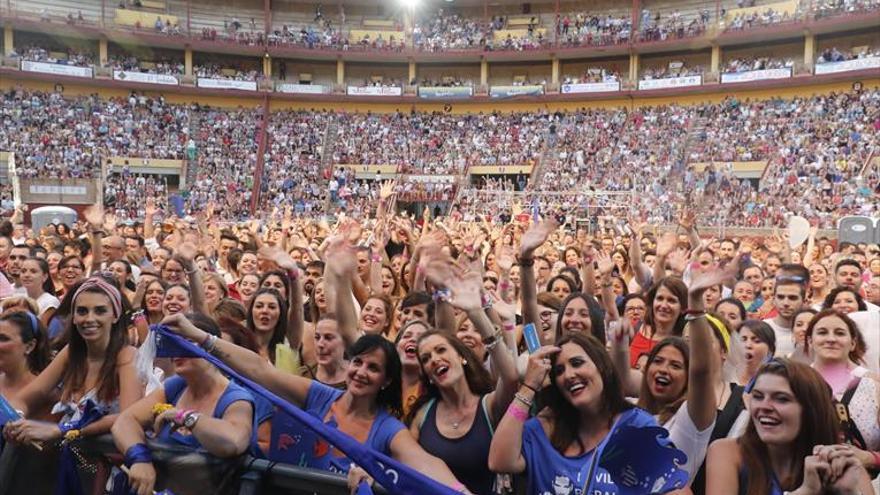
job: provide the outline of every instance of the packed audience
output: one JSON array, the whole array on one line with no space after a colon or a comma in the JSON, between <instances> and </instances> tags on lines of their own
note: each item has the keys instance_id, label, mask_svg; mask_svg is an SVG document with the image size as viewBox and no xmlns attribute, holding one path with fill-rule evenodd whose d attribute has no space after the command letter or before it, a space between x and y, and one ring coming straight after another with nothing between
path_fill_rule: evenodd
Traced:
<instances>
[{"instance_id":1,"label":"packed audience","mask_svg":"<svg viewBox=\"0 0 880 495\"><path fill-rule=\"evenodd\" d=\"M647 67L643 68L641 72L641 80L662 79L682 77L694 76L703 74L704 68L700 65L692 65L682 62L678 63L670 63L661 66Z\"/></svg>"},{"instance_id":2,"label":"packed audience","mask_svg":"<svg viewBox=\"0 0 880 495\"><path fill-rule=\"evenodd\" d=\"M94 64L94 55L85 51L78 50L74 48L69 48L56 51L49 50L41 46L30 45L13 51L9 56L23 60L75 66L82 67L88 67ZM66 57L58 57L59 54L64 54Z\"/></svg>"},{"instance_id":3,"label":"packed audience","mask_svg":"<svg viewBox=\"0 0 880 495\"><path fill-rule=\"evenodd\" d=\"M863 58L880 57L880 47L874 47L859 49L841 50L836 47L826 47L817 57L816 64L822 64L835 62L839 62Z\"/></svg>"},{"instance_id":4,"label":"packed audience","mask_svg":"<svg viewBox=\"0 0 880 495\"><path fill-rule=\"evenodd\" d=\"M722 72L729 73L743 72L770 69L790 68L794 67L794 61L791 57L785 58L777 58L770 56L755 56L743 58L732 58L726 62Z\"/></svg>"},{"instance_id":5,"label":"packed audience","mask_svg":"<svg viewBox=\"0 0 880 495\"><path fill-rule=\"evenodd\" d=\"M175 75L176 76L183 75L185 71L185 64L181 61L176 61L169 59L157 59L149 61L143 61L134 56L120 55L108 57L107 65L113 69L113 70L154 74Z\"/></svg>"},{"instance_id":6,"label":"packed audience","mask_svg":"<svg viewBox=\"0 0 880 495\"><path fill-rule=\"evenodd\" d=\"M348 46L347 38L335 27L330 19L324 19L319 23L308 24L298 28L289 26L285 23L280 29L276 29L268 35L268 42L270 46L284 45L311 48L331 48L342 49Z\"/></svg>"},{"instance_id":7,"label":"packed audience","mask_svg":"<svg viewBox=\"0 0 880 495\"><path fill-rule=\"evenodd\" d=\"M632 19L630 15L599 15L579 12L575 14L567 14L558 19L556 28L559 44L566 46L604 46L630 42L632 27Z\"/></svg>"},{"instance_id":8,"label":"packed audience","mask_svg":"<svg viewBox=\"0 0 880 495\"><path fill-rule=\"evenodd\" d=\"M644 9L641 14L640 31L640 39L645 42L662 41L700 36L704 34L710 18L708 10L704 9L695 17L689 17L676 10L669 13L662 14L658 12L652 15L649 9Z\"/></svg>"},{"instance_id":9,"label":"packed audience","mask_svg":"<svg viewBox=\"0 0 880 495\"><path fill-rule=\"evenodd\" d=\"M604 67L587 67L581 74L580 76L569 76L567 75L563 77L563 84L593 83L610 82L619 82L621 77L618 71L610 70Z\"/></svg>"},{"instance_id":10,"label":"packed audience","mask_svg":"<svg viewBox=\"0 0 880 495\"><path fill-rule=\"evenodd\" d=\"M768 7L768 9L744 14L743 13L737 14L730 19L726 20L724 28L729 31L734 31L750 29L756 27L773 25L789 21L791 17L788 12L780 12Z\"/></svg>"},{"instance_id":11,"label":"packed audience","mask_svg":"<svg viewBox=\"0 0 880 495\"><path fill-rule=\"evenodd\" d=\"M0 149L17 152L17 171L23 177L78 178L98 177L105 158L113 156L170 159L183 159L188 130L189 110L186 106L167 104L162 96L153 98L133 93L127 98L102 99L95 95L86 97L66 98L60 94L14 89L2 93L3 105L1 111L5 124L0 127Z\"/></svg>"},{"instance_id":12,"label":"packed audience","mask_svg":"<svg viewBox=\"0 0 880 495\"><path fill-rule=\"evenodd\" d=\"M193 66L193 74L198 78L225 79L247 81L256 81L260 75L260 71L240 66L233 67L225 63L213 63L210 62Z\"/></svg>"},{"instance_id":13,"label":"packed audience","mask_svg":"<svg viewBox=\"0 0 880 495\"><path fill-rule=\"evenodd\" d=\"M572 493L576 485L615 494L636 480L660 494L680 489L696 494L763 493L872 493L878 486L880 438L880 245L824 238L813 228L799 244L782 237L734 237L705 235L690 206L674 198L676 230L659 231L639 213L596 216L590 229L556 221L559 212L538 200L496 219L486 211L470 221L425 210L418 220L397 208L407 194L428 192L383 182L367 212L329 224L317 212L295 218L289 208L263 218L224 219L225 204L208 200L195 217L180 218L146 199L142 216L127 222L99 205L88 207L74 224L27 225L20 209L0 225L0 333L5 353L0 361L0 391L3 407L0 477L12 493L70 493L84 486L122 493L234 491L253 458L290 466L285 475L304 467L328 472L354 492L369 493L374 483L393 493L511 493L518 484L529 494ZM653 136L661 126L684 124L682 107L633 110L631 139ZM246 120L250 110L210 111L216 120ZM374 462L376 452L394 460L394 477ZM111 440L118 454L92 448L95 437ZM544 117L562 129L572 124L564 114ZM486 189L510 192L510 184L489 179ZM277 119L272 134L281 134L287 119ZM123 171L114 181L124 185L132 176ZM602 134L618 122L596 123ZM565 148L570 139L561 134L556 145ZM494 489L500 474L507 488Z\"/></svg>"},{"instance_id":14,"label":"packed audience","mask_svg":"<svg viewBox=\"0 0 880 495\"><path fill-rule=\"evenodd\" d=\"M143 218L148 197L158 208L169 211L167 177L150 174L133 173L129 167L124 167L121 172L111 172L103 180L104 194L103 203L118 219L123 220L133 221Z\"/></svg>"}]
</instances>

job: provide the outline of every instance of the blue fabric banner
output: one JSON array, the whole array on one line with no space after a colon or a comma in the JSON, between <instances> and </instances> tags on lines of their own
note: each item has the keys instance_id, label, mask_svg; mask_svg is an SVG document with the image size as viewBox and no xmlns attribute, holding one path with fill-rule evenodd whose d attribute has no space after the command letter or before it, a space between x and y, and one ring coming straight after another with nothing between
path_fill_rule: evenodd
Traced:
<instances>
[{"instance_id":1,"label":"blue fabric banner","mask_svg":"<svg viewBox=\"0 0 880 495\"><path fill-rule=\"evenodd\" d=\"M219 359L209 354L193 343L175 334L163 326L156 325L151 327L156 337L157 357L195 357L204 359L215 365L230 377L253 393L262 396L282 411L299 421L346 455L373 477L377 482L392 494L411 495L417 493L421 495L454 495L458 492L381 453L368 448L343 432L325 425L321 420L306 413L299 408L285 401L263 387L238 373Z\"/></svg>"}]
</instances>

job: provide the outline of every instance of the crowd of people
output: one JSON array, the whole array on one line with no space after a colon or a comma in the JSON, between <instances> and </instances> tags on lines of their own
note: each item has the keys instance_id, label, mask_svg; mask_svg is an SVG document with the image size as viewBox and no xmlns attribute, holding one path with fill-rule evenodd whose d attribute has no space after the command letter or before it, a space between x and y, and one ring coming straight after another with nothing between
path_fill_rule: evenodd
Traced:
<instances>
[{"instance_id":1,"label":"crowd of people","mask_svg":"<svg viewBox=\"0 0 880 495\"><path fill-rule=\"evenodd\" d=\"M866 46L856 49L842 50L835 47L828 47L822 50L817 57L816 63L821 64L846 61L865 58L880 57L880 46Z\"/></svg>"},{"instance_id":2,"label":"crowd of people","mask_svg":"<svg viewBox=\"0 0 880 495\"><path fill-rule=\"evenodd\" d=\"M559 44L565 46L602 46L619 44L630 41L632 29L632 17L626 14L616 15L602 15L579 12L559 17L557 21L556 31Z\"/></svg>"},{"instance_id":3,"label":"crowd of people","mask_svg":"<svg viewBox=\"0 0 880 495\"><path fill-rule=\"evenodd\" d=\"M22 209L0 225L0 394L12 415L3 416L0 471L3 493L64 493L104 486L113 493L220 493L236 488L244 455L343 475L354 493L376 481L395 494L397 483L422 483L426 493L533 494L590 492L619 493L635 479L665 493L677 487L699 495L872 493L880 482L880 246L821 237L814 227L800 244L782 236L715 237L703 234L693 210L676 200L675 229L660 231L633 209L591 229L560 223L541 202L504 217L423 214L417 219L396 208L408 187L392 181L382 183L360 216L328 223L318 212L300 216L281 204L263 218L230 219L220 198L198 198L193 217L181 217L149 197L129 222L97 204L73 224L26 225ZM270 119L276 154L315 154L314 143L282 139L307 123L304 111ZM670 120L682 124L680 107L635 114L647 136ZM150 180L124 170L111 180L118 189L141 189ZM123 459L90 449L88 439L109 435ZM382 453L397 462L392 478L365 453ZM546 115L560 127L557 146L566 147L566 117ZM211 121L246 118L243 112L214 112ZM511 184L488 179L486 188L510 191ZM622 122L599 122L602 132Z\"/></svg>"},{"instance_id":4,"label":"crowd of people","mask_svg":"<svg viewBox=\"0 0 880 495\"><path fill-rule=\"evenodd\" d=\"M158 74L179 76L184 74L185 70L185 66L183 62L179 60L173 60L169 58L158 58L148 61L141 60L134 56L120 54L108 57L107 65L115 71L139 72L153 74Z\"/></svg>"},{"instance_id":5,"label":"crowd of people","mask_svg":"<svg viewBox=\"0 0 880 495\"><path fill-rule=\"evenodd\" d=\"M32 45L15 49L8 55L11 58L29 61L49 63L82 67L91 67L94 63L94 55L88 51L71 48L61 49L57 51L49 50L42 46Z\"/></svg>"},{"instance_id":6,"label":"crowd of people","mask_svg":"<svg viewBox=\"0 0 880 495\"><path fill-rule=\"evenodd\" d=\"M722 71L725 73L733 73L771 69L794 68L794 60L790 57L782 58L770 56L753 56L742 58L738 57L727 60Z\"/></svg>"},{"instance_id":7,"label":"crowd of people","mask_svg":"<svg viewBox=\"0 0 880 495\"><path fill-rule=\"evenodd\" d=\"M640 40L645 42L664 41L671 39L680 39L701 36L705 31L710 19L708 10L704 9L696 15L686 15L677 10L666 13L657 12L652 16L650 10L644 9L641 14L641 21L639 25Z\"/></svg>"},{"instance_id":8,"label":"crowd of people","mask_svg":"<svg viewBox=\"0 0 880 495\"><path fill-rule=\"evenodd\" d=\"M727 212L721 217L712 208L700 212L703 223L754 226L783 225L790 214L800 214L827 228L844 214L874 214L878 211L876 168L865 166L878 145L880 94L876 89L790 99L746 100L731 97L714 104L643 107L639 110L597 109L555 113L535 112L456 115L441 113L271 112L264 152L259 209L292 207L298 215L327 208L331 172L350 174L336 178L339 196L328 201L333 210L350 212L376 198L378 181L336 165L391 165L395 174L462 177L473 166L538 166L528 188L546 193L541 200L563 210L589 210L591 195L562 193L587 189L635 193L637 208L655 222L671 221L673 204L693 191L706 200L721 191L714 204ZM102 167L112 157L182 160L193 173L185 209L211 200L233 206L224 212L236 219L247 213L251 200L263 118L260 110L226 110L175 104L133 93L129 98L63 97L59 94L14 90L4 93L2 115L9 124L0 129L0 149L15 151L18 176L25 178L83 178L107 176ZM736 178L734 162L763 162L767 170L760 181ZM404 180L397 186L405 190L455 197L455 188L443 182L427 187ZM511 205L508 195L492 197L500 212ZM584 77L567 81L597 81L601 74L588 70ZM691 163L715 163L713 167L687 173ZM459 205L464 212L480 211L480 202ZM157 202L172 191L155 188ZM132 204L123 208L133 218L139 208Z\"/></svg>"},{"instance_id":9,"label":"crowd of people","mask_svg":"<svg viewBox=\"0 0 880 495\"><path fill-rule=\"evenodd\" d=\"M750 29L755 27L766 26L785 22L793 20L788 12L780 12L770 7L765 10L755 11L748 13L740 13L725 21L724 29L731 31L736 31Z\"/></svg>"},{"instance_id":10,"label":"crowd of people","mask_svg":"<svg viewBox=\"0 0 880 495\"><path fill-rule=\"evenodd\" d=\"M641 72L640 80L663 79L702 75L704 71L704 67L699 64L695 65L684 62L670 62L662 65L644 67Z\"/></svg>"}]
</instances>

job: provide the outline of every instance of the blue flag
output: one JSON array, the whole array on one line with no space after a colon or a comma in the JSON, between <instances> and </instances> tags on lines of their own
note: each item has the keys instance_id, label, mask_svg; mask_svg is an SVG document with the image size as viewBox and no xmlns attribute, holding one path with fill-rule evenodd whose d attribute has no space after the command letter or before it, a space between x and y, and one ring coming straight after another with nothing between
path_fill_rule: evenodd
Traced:
<instances>
[{"instance_id":1,"label":"blue flag","mask_svg":"<svg viewBox=\"0 0 880 495\"><path fill-rule=\"evenodd\" d=\"M373 495L373 492L369 484L365 481L361 481L358 486L357 488L356 495Z\"/></svg>"},{"instance_id":2,"label":"blue flag","mask_svg":"<svg viewBox=\"0 0 880 495\"><path fill-rule=\"evenodd\" d=\"M76 459L72 451L70 443L64 441L61 445L59 464L58 480L55 491L55 495L83 495ZM78 420L60 423L60 427L63 433L72 430L79 430L100 419L107 414L107 409L97 405L93 400L88 399Z\"/></svg>"},{"instance_id":3,"label":"blue flag","mask_svg":"<svg viewBox=\"0 0 880 495\"><path fill-rule=\"evenodd\" d=\"M184 215L184 198L178 194L173 194L168 196L169 203L175 211L176 216L181 218L186 215Z\"/></svg>"},{"instance_id":4,"label":"blue flag","mask_svg":"<svg viewBox=\"0 0 880 495\"><path fill-rule=\"evenodd\" d=\"M237 382L255 394L263 397L277 407L280 411L289 415L317 434L344 454L362 468L382 486L392 494L413 495L456 495L460 493L413 469L381 453L371 449L344 433L325 424L319 419L280 398L260 385L241 375L219 359L209 354L195 344L175 334L162 325L155 325L150 328L155 331L157 357L195 357L204 359L213 364Z\"/></svg>"},{"instance_id":5,"label":"blue flag","mask_svg":"<svg viewBox=\"0 0 880 495\"><path fill-rule=\"evenodd\" d=\"M15 409L11 405L1 393L0 396L0 431L2 428L8 422L17 420L21 418L21 417Z\"/></svg>"},{"instance_id":6,"label":"blue flag","mask_svg":"<svg viewBox=\"0 0 880 495\"><path fill-rule=\"evenodd\" d=\"M622 414L598 448L594 459L598 459L598 466L606 470L617 487L619 495L663 494L686 486L689 479L688 473L678 467L686 462L687 456L675 447L668 438L668 431L660 426L635 425L640 415L648 413L634 408ZM596 477L590 472L588 488L583 493L592 493ZM591 471L596 470L594 465Z\"/></svg>"}]
</instances>

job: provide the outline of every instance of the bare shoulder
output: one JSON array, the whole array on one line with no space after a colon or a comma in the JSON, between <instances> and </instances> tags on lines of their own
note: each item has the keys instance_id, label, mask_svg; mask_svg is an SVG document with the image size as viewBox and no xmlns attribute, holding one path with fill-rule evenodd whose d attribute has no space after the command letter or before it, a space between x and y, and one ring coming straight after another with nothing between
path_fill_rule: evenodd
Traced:
<instances>
[{"instance_id":1,"label":"bare shoulder","mask_svg":"<svg viewBox=\"0 0 880 495\"><path fill-rule=\"evenodd\" d=\"M731 438L722 438L711 443L708 450L707 459L711 457L713 462L720 462L738 466L741 462L741 454L737 439Z\"/></svg>"},{"instance_id":2,"label":"bare shoulder","mask_svg":"<svg viewBox=\"0 0 880 495\"><path fill-rule=\"evenodd\" d=\"M138 351L135 347L131 346L123 346L117 355L117 367L133 364L137 360Z\"/></svg>"}]
</instances>

